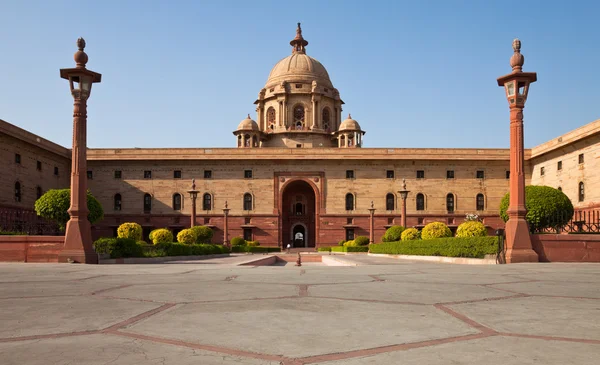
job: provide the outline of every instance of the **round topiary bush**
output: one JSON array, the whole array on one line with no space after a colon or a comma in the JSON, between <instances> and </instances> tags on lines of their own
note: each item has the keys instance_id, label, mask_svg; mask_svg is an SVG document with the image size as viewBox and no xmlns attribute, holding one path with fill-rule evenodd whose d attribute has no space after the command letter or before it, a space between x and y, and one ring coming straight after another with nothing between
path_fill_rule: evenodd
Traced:
<instances>
[{"instance_id":1,"label":"round topiary bush","mask_svg":"<svg viewBox=\"0 0 600 365\"><path fill-rule=\"evenodd\" d=\"M136 241L142 241L142 227L138 223L128 222L129 223L124 223L119 226L117 230L117 234L118 238L127 238L132 239Z\"/></svg>"},{"instance_id":2,"label":"round topiary bush","mask_svg":"<svg viewBox=\"0 0 600 365\"><path fill-rule=\"evenodd\" d=\"M232 246L244 246L246 245L246 241L241 237L233 237L230 242Z\"/></svg>"},{"instance_id":3,"label":"round topiary bush","mask_svg":"<svg viewBox=\"0 0 600 365\"><path fill-rule=\"evenodd\" d=\"M197 238L196 235L192 229L182 229L177 235L177 241L180 243L189 244L193 244L195 243Z\"/></svg>"},{"instance_id":4,"label":"round topiary bush","mask_svg":"<svg viewBox=\"0 0 600 365\"><path fill-rule=\"evenodd\" d=\"M338 246L344 246L344 243L347 241L345 240L341 240L338 242Z\"/></svg>"},{"instance_id":5,"label":"round topiary bush","mask_svg":"<svg viewBox=\"0 0 600 365\"><path fill-rule=\"evenodd\" d=\"M260 246L260 243L257 241L248 241L246 242L247 246L252 247L256 247Z\"/></svg>"},{"instance_id":6,"label":"round topiary bush","mask_svg":"<svg viewBox=\"0 0 600 365\"><path fill-rule=\"evenodd\" d=\"M69 221L70 217L68 210L70 206L70 189L51 189L41 196L35 203L34 207L37 215L55 222L58 224L60 230L64 231L66 227L66 223ZM99 221L103 218L103 210L101 205L95 197L88 191L87 194L88 220L93 224Z\"/></svg>"},{"instance_id":7,"label":"round topiary bush","mask_svg":"<svg viewBox=\"0 0 600 365\"><path fill-rule=\"evenodd\" d=\"M382 242L395 242L400 240L401 239L401 235L402 233L405 229L403 226L395 225L388 228L382 238Z\"/></svg>"},{"instance_id":8,"label":"round topiary bush","mask_svg":"<svg viewBox=\"0 0 600 365\"><path fill-rule=\"evenodd\" d=\"M197 237L196 243L207 243L207 244L211 243L212 238L214 233L212 229L206 226L195 226L191 228L195 233Z\"/></svg>"},{"instance_id":9,"label":"round topiary bush","mask_svg":"<svg viewBox=\"0 0 600 365\"><path fill-rule=\"evenodd\" d=\"M355 238L354 242L355 242L357 246L365 246L369 244L369 237L363 236L359 236Z\"/></svg>"},{"instance_id":10,"label":"round topiary bush","mask_svg":"<svg viewBox=\"0 0 600 365\"><path fill-rule=\"evenodd\" d=\"M421 239L421 233L418 229L414 228L408 228L402 232L401 236L401 240L404 241L413 240L417 240Z\"/></svg>"},{"instance_id":11,"label":"round topiary bush","mask_svg":"<svg viewBox=\"0 0 600 365\"><path fill-rule=\"evenodd\" d=\"M467 221L460 224L457 229L456 233L456 237L480 237L487 236L487 230L482 222L474 221Z\"/></svg>"},{"instance_id":12,"label":"round topiary bush","mask_svg":"<svg viewBox=\"0 0 600 365\"><path fill-rule=\"evenodd\" d=\"M531 232L548 228L557 228L566 224L571 220L574 213L574 209L572 204L568 197L561 191L547 186L525 186L526 202L525 202L527 211L526 218ZM500 215L505 223L508 219L508 215L506 211L508 207L510 197L508 192L503 198L500 205Z\"/></svg>"},{"instance_id":13,"label":"round topiary bush","mask_svg":"<svg viewBox=\"0 0 600 365\"><path fill-rule=\"evenodd\" d=\"M342 245L345 247L355 247L359 246L355 240L349 240L351 241L347 241Z\"/></svg>"},{"instance_id":14,"label":"round topiary bush","mask_svg":"<svg viewBox=\"0 0 600 365\"><path fill-rule=\"evenodd\" d=\"M426 240L429 239L448 237L452 237L452 233L450 229L449 229L447 225L441 222L433 222L428 224L422 229L421 234L422 239Z\"/></svg>"},{"instance_id":15,"label":"round topiary bush","mask_svg":"<svg viewBox=\"0 0 600 365\"><path fill-rule=\"evenodd\" d=\"M169 243L173 243L174 239L173 233L169 230L165 228L160 228L162 229L157 229L152 231L150 235L150 238L153 243L154 244Z\"/></svg>"}]
</instances>

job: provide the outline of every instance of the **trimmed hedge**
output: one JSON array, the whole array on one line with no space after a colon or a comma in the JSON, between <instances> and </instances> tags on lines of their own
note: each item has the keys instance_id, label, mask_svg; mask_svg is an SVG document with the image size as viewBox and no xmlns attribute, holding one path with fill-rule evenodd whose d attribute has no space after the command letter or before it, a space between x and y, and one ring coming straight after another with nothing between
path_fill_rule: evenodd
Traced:
<instances>
[{"instance_id":1,"label":"trimmed hedge","mask_svg":"<svg viewBox=\"0 0 600 365\"><path fill-rule=\"evenodd\" d=\"M366 246L344 246L342 247L338 246L334 246L330 248L332 253L333 252L367 252L369 251L369 247L368 245Z\"/></svg>"},{"instance_id":2,"label":"trimmed hedge","mask_svg":"<svg viewBox=\"0 0 600 365\"><path fill-rule=\"evenodd\" d=\"M276 247L270 247L250 246L232 246L231 248L231 252L234 253L259 253L280 252L280 248Z\"/></svg>"},{"instance_id":3,"label":"trimmed hedge","mask_svg":"<svg viewBox=\"0 0 600 365\"><path fill-rule=\"evenodd\" d=\"M212 229L206 226L195 226L191 228L190 229L195 233L196 237L196 243L201 244L210 244L214 233Z\"/></svg>"},{"instance_id":4,"label":"trimmed hedge","mask_svg":"<svg viewBox=\"0 0 600 365\"><path fill-rule=\"evenodd\" d=\"M157 250L164 251L165 256L181 256L200 255L223 254L229 253L228 248L222 245L204 244L196 244L174 243L162 243L155 246Z\"/></svg>"},{"instance_id":5,"label":"trimmed hedge","mask_svg":"<svg viewBox=\"0 0 600 365\"><path fill-rule=\"evenodd\" d=\"M187 228L189 229L184 229L180 231L177 235L177 242L180 243L188 244L190 245L196 243L197 238L196 234L194 230Z\"/></svg>"},{"instance_id":6,"label":"trimmed hedge","mask_svg":"<svg viewBox=\"0 0 600 365\"><path fill-rule=\"evenodd\" d=\"M233 246L244 246L246 245L246 241L241 237L234 237L230 240L230 244Z\"/></svg>"},{"instance_id":7,"label":"trimmed hedge","mask_svg":"<svg viewBox=\"0 0 600 365\"><path fill-rule=\"evenodd\" d=\"M359 236L354 239L356 240L354 240L358 247L359 246L365 246L369 244L369 237L363 236Z\"/></svg>"},{"instance_id":8,"label":"trimmed hedge","mask_svg":"<svg viewBox=\"0 0 600 365\"><path fill-rule=\"evenodd\" d=\"M421 239L421 233L418 229L414 228L409 228L405 230L404 230L401 235L401 241L417 240Z\"/></svg>"},{"instance_id":9,"label":"trimmed hedge","mask_svg":"<svg viewBox=\"0 0 600 365\"><path fill-rule=\"evenodd\" d=\"M382 237L382 242L395 242L400 240L401 239L401 235L405 229L403 226L395 225L388 228L385 233Z\"/></svg>"},{"instance_id":10,"label":"trimmed hedge","mask_svg":"<svg viewBox=\"0 0 600 365\"><path fill-rule=\"evenodd\" d=\"M491 254L496 254L498 249L498 238L494 236L486 237L472 237L462 238L452 237L424 240L408 241L373 244L369 245L370 252L378 254L410 255L433 256L461 257L476 258L482 258L486 255Z\"/></svg>"},{"instance_id":11,"label":"trimmed hedge","mask_svg":"<svg viewBox=\"0 0 600 365\"><path fill-rule=\"evenodd\" d=\"M478 221L467 221L460 224L457 229L456 233L456 237L480 237L487 236L487 230L484 225L484 224Z\"/></svg>"},{"instance_id":12,"label":"trimmed hedge","mask_svg":"<svg viewBox=\"0 0 600 365\"><path fill-rule=\"evenodd\" d=\"M328 247L330 246L326 247L318 247L317 250L319 252L330 252L332 251L332 247Z\"/></svg>"},{"instance_id":13,"label":"trimmed hedge","mask_svg":"<svg viewBox=\"0 0 600 365\"><path fill-rule=\"evenodd\" d=\"M255 247L260 246L260 245L259 241L248 241L247 240L246 245L249 246Z\"/></svg>"},{"instance_id":14,"label":"trimmed hedge","mask_svg":"<svg viewBox=\"0 0 600 365\"><path fill-rule=\"evenodd\" d=\"M94 250L98 253L103 254L110 254L110 258L133 257L143 257L144 253L144 245L138 244L135 240L128 238L101 238L93 243Z\"/></svg>"},{"instance_id":15,"label":"trimmed hedge","mask_svg":"<svg viewBox=\"0 0 600 365\"><path fill-rule=\"evenodd\" d=\"M452 233L448 226L441 222L433 222L428 224L422 229L421 234L422 239L425 240L433 239L437 238L452 237Z\"/></svg>"},{"instance_id":16,"label":"trimmed hedge","mask_svg":"<svg viewBox=\"0 0 600 365\"><path fill-rule=\"evenodd\" d=\"M142 240L142 226L137 223L127 222L129 223L124 223L119 226L117 230L117 238L124 238L133 239L134 241L138 241Z\"/></svg>"}]
</instances>

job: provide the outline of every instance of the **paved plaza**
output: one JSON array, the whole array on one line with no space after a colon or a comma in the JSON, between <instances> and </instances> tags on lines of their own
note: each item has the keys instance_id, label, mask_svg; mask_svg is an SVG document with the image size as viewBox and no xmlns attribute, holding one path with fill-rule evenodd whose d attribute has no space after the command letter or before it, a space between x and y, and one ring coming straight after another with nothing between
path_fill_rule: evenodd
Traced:
<instances>
[{"instance_id":1,"label":"paved plaza","mask_svg":"<svg viewBox=\"0 0 600 365\"><path fill-rule=\"evenodd\" d=\"M242 255L221 259L142 265L0 264L0 364L148 364L175 365L198 364L331 364L503 364L598 364L600 357L600 264L522 264L485 266L423 263L357 255L335 257L349 266L327 266L312 262L297 268L294 264L267 266L237 266L250 257Z\"/></svg>"}]
</instances>

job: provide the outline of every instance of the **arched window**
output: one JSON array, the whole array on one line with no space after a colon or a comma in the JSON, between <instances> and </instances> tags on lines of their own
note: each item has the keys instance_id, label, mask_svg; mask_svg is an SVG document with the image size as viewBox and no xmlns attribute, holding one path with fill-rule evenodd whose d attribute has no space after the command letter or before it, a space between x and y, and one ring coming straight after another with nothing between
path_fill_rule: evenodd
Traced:
<instances>
[{"instance_id":1,"label":"arched window","mask_svg":"<svg viewBox=\"0 0 600 365\"><path fill-rule=\"evenodd\" d=\"M115 194L114 197L114 210L117 211L121 211L122 207L122 199L121 194Z\"/></svg>"},{"instance_id":2,"label":"arched window","mask_svg":"<svg viewBox=\"0 0 600 365\"><path fill-rule=\"evenodd\" d=\"M455 198L453 194L452 193L448 193L446 197L446 207L448 212L454 212L455 204Z\"/></svg>"},{"instance_id":3,"label":"arched window","mask_svg":"<svg viewBox=\"0 0 600 365\"><path fill-rule=\"evenodd\" d=\"M349 210L354 210L354 195L350 193L347 193L345 199L345 204L346 210L351 211Z\"/></svg>"},{"instance_id":4,"label":"arched window","mask_svg":"<svg viewBox=\"0 0 600 365\"><path fill-rule=\"evenodd\" d=\"M246 134L244 137L245 141L245 147L250 147L251 145L251 140L250 135Z\"/></svg>"},{"instance_id":5,"label":"arched window","mask_svg":"<svg viewBox=\"0 0 600 365\"><path fill-rule=\"evenodd\" d=\"M584 187L584 183L582 182L579 183L578 197L579 202L583 202L585 197L584 194L585 192Z\"/></svg>"},{"instance_id":6,"label":"arched window","mask_svg":"<svg viewBox=\"0 0 600 365\"><path fill-rule=\"evenodd\" d=\"M173 196L172 201L173 199L173 210L180 211L182 206L182 198L181 194L177 193L176 192Z\"/></svg>"},{"instance_id":7,"label":"arched window","mask_svg":"<svg viewBox=\"0 0 600 365\"><path fill-rule=\"evenodd\" d=\"M297 105L296 107L295 105L293 112L294 120L294 124L296 127L298 130L298 126L303 127L305 120L305 110L303 106L301 105Z\"/></svg>"},{"instance_id":8,"label":"arched window","mask_svg":"<svg viewBox=\"0 0 600 365\"><path fill-rule=\"evenodd\" d=\"M330 127L330 123L331 117L329 107L328 109L327 107L323 109L322 114L322 127L324 130L328 130Z\"/></svg>"},{"instance_id":9,"label":"arched window","mask_svg":"<svg viewBox=\"0 0 600 365\"><path fill-rule=\"evenodd\" d=\"M345 147L345 137L346 136L342 135L338 138L340 138L340 145L341 147Z\"/></svg>"},{"instance_id":10,"label":"arched window","mask_svg":"<svg viewBox=\"0 0 600 365\"><path fill-rule=\"evenodd\" d=\"M144 195L143 204L145 213L146 212L150 212L152 208L152 198L150 194L146 193Z\"/></svg>"},{"instance_id":11,"label":"arched window","mask_svg":"<svg viewBox=\"0 0 600 365\"><path fill-rule=\"evenodd\" d=\"M37 186L36 189L36 199L40 199L43 194L43 190L41 186Z\"/></svg>"},{"instance_id":12,"label":"arched window","mask_svg":"<svg viewBox=\"0 0 600 365\"><path fill-rule=\"evenodd\" d=\"M391 211L395 209L395 197L393 194L389 193L386 196L386 210Z\"/></svg>"},{"instance_id":13,"label":"arched window","mask_svg":"<svg viewBox=\"0 0 600 365\"><path fill-rule=\"evenodd\" d=\"M267 125L272 129L275 124L276 120L276 117L275 110L273 107L269 107L267 111L267 115L266 117L267 121Z\"/></svg>"},{"instance_id":14,"label":"arched window","mask_svg":"<svg viewBox=\"0 0 600 365\"><path fill-rule=\"evenodd\" d=\"M17 202L21 202L22 199L21 184L20 182L15 182L15 201Z\"/></svg>"},{"instance_id":15,"label":"arched window","mask_svg":"<svg viewBox=\"0 0 600 365\"><path fill-rule=\"evenodd\" d=\"M212 210L212 198L210 194L209 193L205 193L203 196L203 210Z\"/></svg>"},{"instance_id":16,"label":"arched window","mask_svg":"<svg viewBox=\"0 0 600 365\"><path fill-rule=\"evenodd\" d=\"M243 206L244 210L248 211L252 210L253 206L253 199L251 194L249 193L245 193L243 199Z\"/></svg>"},{"instance_id":17,"label":"arched window","mask_svg":"<svg viewBox=\"0 0 600 365\"><path fill-rule=\"evenodd\" d=\"M299 215L297 216L303 215L303 210L304 212L303 205L303 204L299 202L300 203L296 203L294 209L295 215Z\"/></svg>"},{"instance_id":18,"label":"arched window","mask_svg":"<svg viewBox=\"0 0 600 365\"><path fill-rule=\"evenodd\" d=\"M347 136L348 142L348 147L352 147L354 144L353 136L351 134Z\"/></svg>"},{"instance_id":19,"label":"arched window","mask_svg":"<svg viewBox=\"0 0 600 365\"><path fill-rule=\"evenodd\" d=\"M242 147L242 136L240 135L238 135L238 147Z\"/></svg>"},{"instance_id":20,"label":"arched window","mask_svg":"<svg viewBox=\"0 0 600 365\"><path fill-rule=\"evenodd\" d=\"M416 209L417 211L421 211L425 210L425 199L423 194L422 193L418 193L416 196Z\"/></svg>"},{"instance_id":21,"label":"arched window","mask_svg":"<svg viewBox=\"0 0 600 365\"><path fill-rule=\"evenodd\" d=\"M479 210L484 210L485 206L485 200L484 195L480 193L481 194L477 194L476 199L476 210L481 211Z\"/></svg>"}]
</instances>

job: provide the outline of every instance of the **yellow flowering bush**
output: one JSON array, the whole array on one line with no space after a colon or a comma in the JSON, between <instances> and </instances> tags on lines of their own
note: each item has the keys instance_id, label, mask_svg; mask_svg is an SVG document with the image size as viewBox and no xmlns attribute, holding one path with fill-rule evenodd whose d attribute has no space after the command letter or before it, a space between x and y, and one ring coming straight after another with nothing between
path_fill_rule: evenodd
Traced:
<instances>
[{"instance_id":1,"label":"yellow flowering bush","mask_svg":"<svg viewBox=\"0 0 600 365\"><path fill-rule=\"evenodd\" d=\"M425 240L437 238L452 237L452 233L448 226L441 222L433 222L428 224L422 229L421 236L423 240Z\"/></svg>"},{"instance_id":2,"label":"yellow flowering bush","mask_svg":"<svg viewBox=\"0 0 600 365\"><path fill-rule=\"evenodd\" d=\"M119 226L117 230L117 234L118 238L128 238L132 239L136 241L142 241L142 226L137 223L127 222L129 223L124 223Z\"/></svg>"},{"instance_id":3,"label":"yellow flowering bush","mask_svg":"<svg viewBox=\"0 0 600 365\"><path fill-rule=\"evenodd\" d=\"M196 241L197 237L193 229L184 229L183 230L179 232L177 236L177 240L179 243L190 244L194 244Z\"/></svg>"},{"instance_id":4,"label":"yellow flowering bush","mask_svg":"<svg viewBox=\"0 0 600 365\"><path fill-rule=\"evenodd\" d=\"M460 224L457 228L456 237L482 237L487 235L487 230L483 223L476 221L467 221Z\"/></svg>"}]
</instances>

